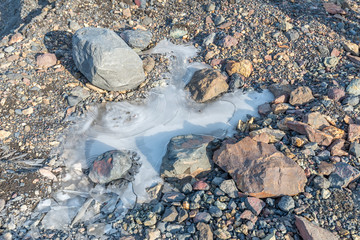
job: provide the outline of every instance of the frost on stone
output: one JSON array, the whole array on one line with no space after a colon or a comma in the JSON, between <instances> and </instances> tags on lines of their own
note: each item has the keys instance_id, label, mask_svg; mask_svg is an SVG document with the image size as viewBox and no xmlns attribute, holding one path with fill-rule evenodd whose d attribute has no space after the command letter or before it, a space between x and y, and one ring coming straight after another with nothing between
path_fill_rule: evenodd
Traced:
<instances>
[{"instance_id":1,"label":"frost on stone","mask_svg":"<svg viewBox=\"0 0 360 240\"><path fill-rule=\"evenodd\" d=\"M62 178L62 189L57 192L53 198L57 199L46 209L50 209L42 222L44 228L63 228L71 224L85 221L89 224L96 223L97 220L107 217L110 212L116 218L123 217L127 209L132 208L136 202L140 203L150 201L146 189L162 182L159 173L162 159L165 154L167 145L172 137L181 135L192 134L208 135L220 138L231 135L235 132L235 127L239 119L245 119L247 114L257 115L257 106L270 101L274 98L269 91L244 93L240 90L223 96L216 101L205 104L200 104L192 101L183 89L195 71L209 66L199 63L188 63L188 59L196 56L196 49L192 46L183 46L175 45L167 41L161 41L155 48L146 52L145 54L164 54L171 59L169 78L163 79L167 84L155 88L150 92L149 96L143 103L119 102L114 102L94 107L83 119L71 119L77 122L63 141L61 159L67 168L67 175ZM141 165L139 172L129 184L123 185L116 181L112 181L106 184L94 184L87 175L93 162L100 155L111 150L125 150L135 152L140 159Z\"/></svg>"}]
</instances>

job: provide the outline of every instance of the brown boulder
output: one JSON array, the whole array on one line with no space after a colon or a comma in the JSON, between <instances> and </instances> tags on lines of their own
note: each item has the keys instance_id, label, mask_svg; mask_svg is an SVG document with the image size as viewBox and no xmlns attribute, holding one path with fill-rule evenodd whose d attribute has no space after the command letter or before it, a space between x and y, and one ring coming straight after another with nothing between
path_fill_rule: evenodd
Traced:
<instances>
[{"instance_id":1,"label":"brown boulder","mask_svg":"<svg viewBox=\"0 0 360 240\"><path fill-rule=\"evenodd\" d=\"M287 195L295 195L303 191L307 181L304 171L291 159L275 149L274 145L254 141L249 136L236 143L224 143L214 154L213 159L216 164L231 175L240 190L248 195L259 198L273 197Z\"/></svg>"},{"instance_id":2,"label":"brown boulder","mask_svg":"<svg viewBox=\"0 0 360 240\"><path fill-rule=\"evenodd\" d=\"M295 224L301 236L304 240L318 240L322 239L331 240L336 240L340 238L333 233L314 224L310 222L304 218L299 216L295 216Z\"/></svg>"},{"instance_id":3,"label":"brown boulder","mask_svg":"<svg viewBox=\"0 0 360 240\"><path fill-rule=\"evenodd\" d=\"M297 88L290 93L290 97L289 102L291 105L302 105L307 103L314 99L311 89L308 87L304 87L302 86Z\"/></svg>"},{"instance_id":4,"label":"brown boulder","mask_svg":"<svg viewBox=\"0 0 360 240\"><path fill-rule=\"evenodd\" d=\"M192 78L185 88L186 90L190 91L192 99L198 102L202 103L212 99L223 93L227 91L229 87L226 81L226 77L219 72L212 69L203 69L195 72Z\"/></svg>"}]
</instances>

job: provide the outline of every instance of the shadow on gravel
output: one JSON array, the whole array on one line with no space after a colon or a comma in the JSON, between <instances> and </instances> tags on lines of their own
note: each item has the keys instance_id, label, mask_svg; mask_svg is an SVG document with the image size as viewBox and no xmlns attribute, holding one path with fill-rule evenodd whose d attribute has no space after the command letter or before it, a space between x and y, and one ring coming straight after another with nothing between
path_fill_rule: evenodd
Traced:
<instances>
[{"instance_id":1,"label":"shadow on gravel","mask_svg":"<svg viewBox=\"0 0 360 240\"><path fill-rule=\"evenodd\" d=\"M39 7L32 10L21 20L21 12L24 4L24 0L0 0L0 41L7 35L11 33L17 29L22 25L18 32L21 32L25 26L31 22L31 20L41 14L42 10L47 6L51 4L48 0L38 0Z\"/></svg>"},{"instance_id":2,"label":"shadow on gravel","mask_svg":"<svg viewBox=\"0 0 360 240\"><path fill-rule=\"evenodd\" d=\"M310 25L310 23L315 21L325 26L350 41L355 42L360 40L355 38L360 34L360 25L358 20L359 14L351 9L351 7L347 1L343 0L329 1L330 2L334 2L341 6L342 9L349 9L345 15L336 14L336 15L327 13L323 5L324 1L312 1L294 0L290 1L276 0L271 0L269 1L264 1L264 4L269 4L283 12L285 17L287 16L294 20L294 22L301 20L303 22Z\"/></svg>"}]
</instances>

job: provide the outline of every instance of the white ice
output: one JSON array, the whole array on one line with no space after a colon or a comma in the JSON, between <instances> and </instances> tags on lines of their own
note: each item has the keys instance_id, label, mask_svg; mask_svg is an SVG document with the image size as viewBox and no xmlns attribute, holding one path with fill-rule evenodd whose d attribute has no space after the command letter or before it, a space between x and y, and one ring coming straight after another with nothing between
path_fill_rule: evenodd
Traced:
<instances>
[{"instance_id":1,"label":"white ice","mask_svg":"<svg viewBox=\"0 0 360 240\"><path fill-rule=\"evenodd\" d=\"M273 97L268 91L259 92L251 92L243 94L241 90L234 93L226 94L214 102L203 104L196 103L189 98L188 93L183 90L185 84L191 77L192 73L198 69L210 67L200 63L188 63L188 59L196 56L196 49L192 46L183 46L175 45L167 41L161 41L157 46L145 54L165 54L172 57L172 64L170 70L170 78L165 87L158 87L154 89L144 103L138 104L127 102L108 103L97 107L74 127L75 131L64 142L64 152L63 156L69 173L67 177L68 183L63 190L67 197L90 197L92 190L86 176L82 173L81 169L89 168L91 159L109 150L115 149L136 151L140 155L142 162L142 166L133 183L124 190L99 188L104 193L112 191L120 195L121 201L125 207L131 207L135 199L134 191L140 203L147 200L146 188L160 182L159 171L169 140L174 136L188 134L201 134L210 135L221 138L233 134L238 120L245 120L247 114L257 116L257 107L261 104L272 101Z\"/></svg>"}]
</instances>

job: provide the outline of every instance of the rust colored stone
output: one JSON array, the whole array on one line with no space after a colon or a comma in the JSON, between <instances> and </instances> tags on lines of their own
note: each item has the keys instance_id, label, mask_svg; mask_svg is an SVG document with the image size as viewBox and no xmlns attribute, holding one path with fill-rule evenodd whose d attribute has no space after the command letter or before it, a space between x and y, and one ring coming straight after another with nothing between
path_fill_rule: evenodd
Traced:
<instances>
[{"instance_id":1,"label":"rust colored stone","mask_svg":"<svg viewBox=\"0 0 360 240\"><path fill-rule=\"evenodd\" d=\"M333 240L338 240L339 238L338 236L333 233L314 224L310 222L304 218L299 216L295 216L295 224L301 236L304 240L316 240L320 239Z\"/></svg>"},{"instance_id":2,"label":"rust colored stone","mask_svg":"<svg viewBox=\"0 0 360 240\"><path fill-rule=\"evenodd\" d=\"M286 195L295 195L303 191L307 180L303 170L291 159L275 149L274 145L254 141L250 137L246 137L237 143L233 144L225 143L215 152L213 158L215 163L231 175L240 190L248 195L259 198L274 197Z\"/></svg>"}]
</instances>

